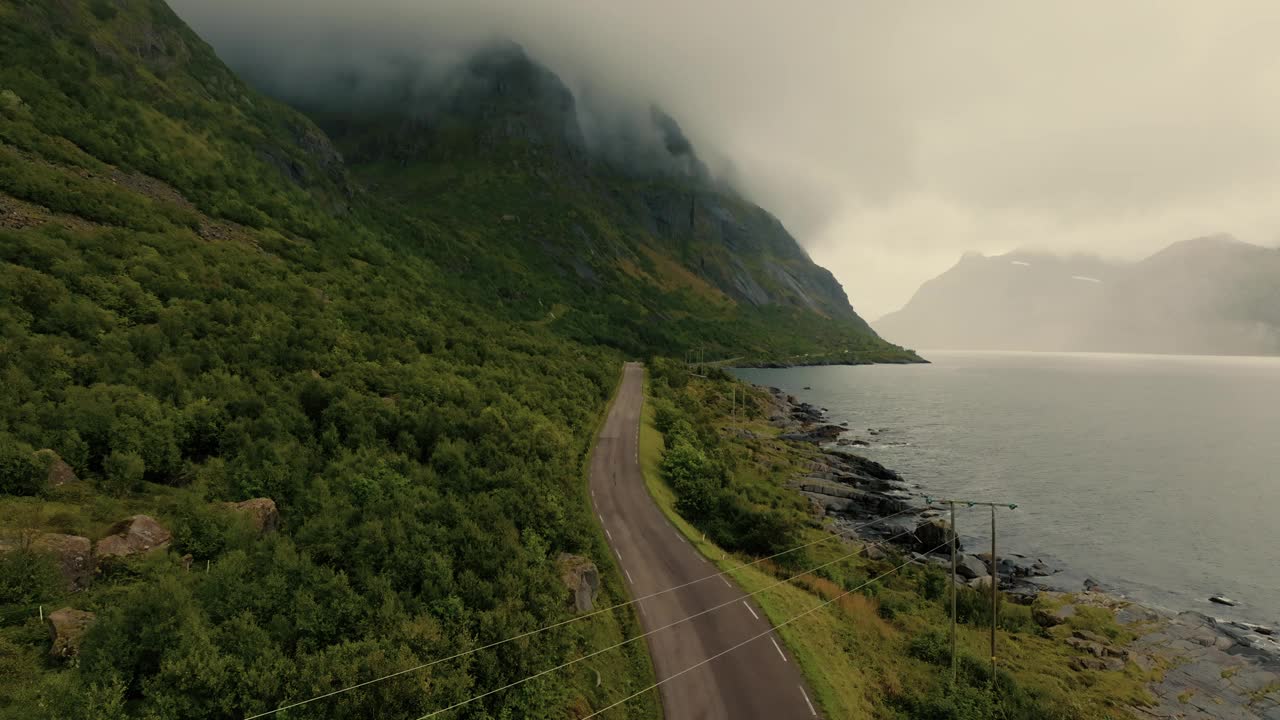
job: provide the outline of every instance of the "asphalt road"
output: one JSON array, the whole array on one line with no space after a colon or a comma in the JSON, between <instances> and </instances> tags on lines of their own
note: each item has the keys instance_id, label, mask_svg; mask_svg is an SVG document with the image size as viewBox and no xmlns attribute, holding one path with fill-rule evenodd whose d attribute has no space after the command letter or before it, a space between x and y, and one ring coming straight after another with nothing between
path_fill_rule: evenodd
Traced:
<instances>
[{"instance_id":1,"label":"asphalt road","mask_svg":"<svg viewBox=\"0 0 1280 720\"><path fill-rule=\"evenodd\" d=\"M666 519L645 489L638 460L638 436L643 396L643 367L629 362L613 406L599 436L591 467L590 484L593 503L633 597L641 597L717 573L717 569L697 552ZM773 632L659 686L666 720L749 719L810 720L818 715L797 666ZM720 575L636 604L646 633L734 599L740 600L690 621L659 631L646 640L660 682L771 627L761 610L729 579Z\"/></svg>"}]
</instances>

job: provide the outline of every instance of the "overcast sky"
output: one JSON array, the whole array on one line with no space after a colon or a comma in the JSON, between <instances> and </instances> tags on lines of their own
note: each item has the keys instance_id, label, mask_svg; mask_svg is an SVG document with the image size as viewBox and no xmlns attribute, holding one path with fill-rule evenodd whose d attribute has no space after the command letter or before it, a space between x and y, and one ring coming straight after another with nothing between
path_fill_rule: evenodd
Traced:
<instances>
[{"instance_id":1,"label":"overcast sky","mask_svg":"<svg viewBox=\"0 0 1280 720\"><path fill-rule=\"evenodd\" d=\"M431 51L448 42L463 46L503 34L520 43L579 91L640 101L655 100L677 119L713 168L732 164L733 176L752 198L779 216L815 258L840 279L856 309L871 320L902 305L922 282L948 268L968 249L993 254L1024 247L1134 259L1181 239L1223 231L1265 246L1280 243L1280 1L1153 0L1149 2L899 1L609 0L359 0L171 0L174 8L223 53L250 48L275 62L311 62L303 47L333 47L336 35L384 36Z\"/></svg>"}]
</instances>

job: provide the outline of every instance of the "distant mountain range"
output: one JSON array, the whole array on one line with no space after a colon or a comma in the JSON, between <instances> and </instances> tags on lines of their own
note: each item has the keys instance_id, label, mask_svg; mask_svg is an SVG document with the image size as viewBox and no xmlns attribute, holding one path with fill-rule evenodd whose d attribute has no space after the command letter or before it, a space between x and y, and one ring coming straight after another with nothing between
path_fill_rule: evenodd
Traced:
<instances>
[{"instance_id":1,"label":"distant mountain range","mask_svg":"<svg viewBox=\"0 0 1280 720\"><path fill-rule=\"evenodd\" d=\"M906 306L873 324L882 335L915 348L1138 352L1189 354L1280 354L1280 249L1256 246L1222 234L1178 242L1136 263L1119 263L1087 255L1061 256L1020 250L993 258L969 252L951 269L923 284Z\"/></svg>"}]
</instances>

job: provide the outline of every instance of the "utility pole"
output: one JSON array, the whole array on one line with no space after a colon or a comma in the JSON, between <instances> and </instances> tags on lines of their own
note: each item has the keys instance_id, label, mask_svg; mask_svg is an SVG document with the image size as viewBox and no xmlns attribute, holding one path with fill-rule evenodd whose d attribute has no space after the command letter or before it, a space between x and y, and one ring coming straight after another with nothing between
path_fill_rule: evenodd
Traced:
<instances>
[{"instance_id":1,"label":"utility pole","mask_svg":"<svg viewBox=\"0 0 1280 720\"><path fill-rule=\"evenodd\" d=\"M926 498L926 503L931 505L935 502L947 504L951 507L952 581L952 647L953 681L956 673L956 608L955 597L956 571L957 567L955 554L959 536L955 533L955 505L960 502L971 508L977 506L988 506L991 511L991 555L990 564L991 598L990 654L991 664L991 683L994 688L997 657L996 653L997 643L998 603L998 575L999 571L996 540L996 507L1006 507L1012 510L1019 506L1015 503L1005 503L944 499Z\"/></svg>"},{"instance_id":2,"label":"utility pole","mask_svg":"<svg viewBox=\"0 0 1280 720\"><path fill-rule=\"evenodd\" d=\"M996 677L996 629L998 617L998 564L996 550L996 524L995 505L991 505L991 576L992 580L991 587L992 616L990 640L991 674L991 683L994 688Z\"/></svg>"},{"instance_id":3,"label":"utility pole","mask_svg":"<svg viewBox=\"0 0 1280 720\"><path fill-rule=\"evenodd\" d=\"M950 545L951 563L950 594L951 632L951 670L952 684L954 685L957 679L957 596L958 592L957 585L957 556L958 534L956 523L955 501L949 502L952 534Z\"/></svg>"}]
</instances>

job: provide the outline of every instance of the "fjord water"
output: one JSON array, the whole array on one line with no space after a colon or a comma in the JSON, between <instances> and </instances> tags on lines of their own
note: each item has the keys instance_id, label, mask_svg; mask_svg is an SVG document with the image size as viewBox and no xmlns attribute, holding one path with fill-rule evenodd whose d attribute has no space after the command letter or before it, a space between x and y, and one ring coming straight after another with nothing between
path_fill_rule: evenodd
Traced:
<instances>
[{"instance_id":1,"label":"fjord water","mask_svg":"<svg viewBox=\"0 0 1280 720\"><path fill-rule=\"evenodd\" d=\"M745 369L736 373L747 381L786 389L798 398L828 409L832 423L849 422L848 437L869 440L871 447L851 448L901 472L907 481L936 496L1018 503L1018 509L999 513L999 550L1051 558L1069 570L1060 577L1067 586L1089 576L1138 600L1177 610L1197 610L1217 616L1269 622L1280 620L1280 358L988 352L922 352L932 365ZM969 550L986 549L990 515L973 509L960 515L957 524ZM1242 603L1235 609L1208 603L1207 597L1221 593Z\"/></svg>"}]
</instances>

